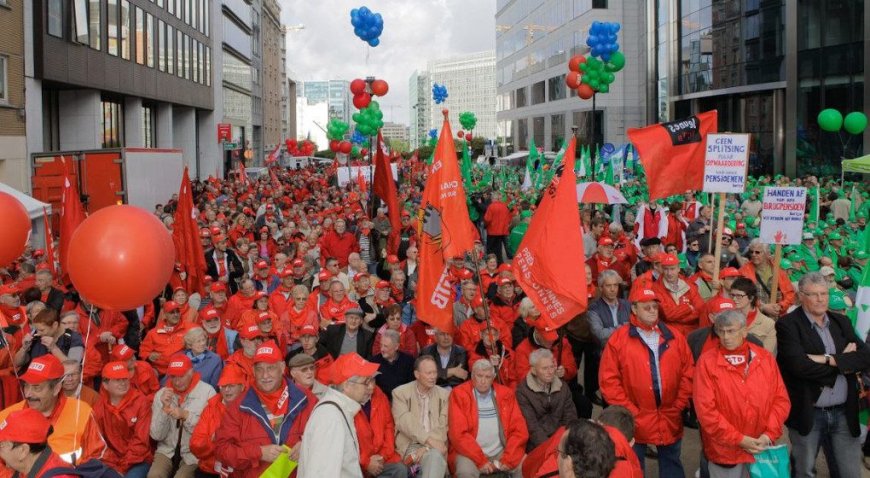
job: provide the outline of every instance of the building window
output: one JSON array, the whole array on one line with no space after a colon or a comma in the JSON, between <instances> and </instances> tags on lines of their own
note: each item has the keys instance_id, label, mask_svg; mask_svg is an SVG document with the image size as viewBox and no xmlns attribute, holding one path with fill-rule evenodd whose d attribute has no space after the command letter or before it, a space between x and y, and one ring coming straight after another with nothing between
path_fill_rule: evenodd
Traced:
<instances>
[{"instance_id":1,"label":"building window","mask_svg":"<svg viewBox=\"0 0 870 478\"><path fill-rule=\"evenodd\" d=\"M121 55L123 59L128 60L130 59L130 36L131 24L130 5L129 0L121 0L120 5L120 45Z\"/></svg>"},{"instance_id":2,"label":"building window","mask_svg":"<svg viewBox=\"0 0 870 478\"><path fill-rule=\"evenodd\" d=\"M154 66L154 39L155 41L154 17L150 14L146 12L146 33L145 37L146 45L146 60L147 66L153 68Z\"/></svg>"},{"instance_id":3,"label":"building window","mask_svg":"<svg viewBox=\"0 0 870 478\"><path fill-rule=\"evenodd\" d=\"M190 69L191 65L190 38L185 34L183 34L183 56L184 60L183 65L183 79L191 79L191 71Z\"/></svg>"},{"instance_id":4,"label":"building window","mask_svg":"<svg viewBox=\"0 0 870 478\"><path fill-rule=\"evenodd\" d=\"M527 106L527 91L525 87L516 89L515 99L515 103L517 108L523 107Z\"/></svg>"},{"instance_id":5,"label":"building window","mask_svg":"<svg viewBox=\"0 0 870 478\"><path fill-rule=\"evenodd\" d=\"M198 59L198 54L196 46L198 42L192 39L191 40L191 51L190 49L191 57L191 80L195 83L199 81L198 74L198 70L196 66Z\"/></svg>"},{"instance_id":6,"label":"building window","mask_svg":"<svg viewBox=\"0 0 870 478\"><path fill-rule=\"evenodd\" d=\"M96 50L101 50L101 4L100 0L90 0L89 5L88 17L89 19L89 46Z\"/></svg>"},{"instance_id":7,"label":"building window","mask_svg":"<svg viewBox=\"0 0 870 478\"><path fill-rule=\"evenodd\" d=\"M157 0L157 6L162 9L164 6L164 0Z\"/></svg>"},{"instance_id":8,"label":"building window","mask_svg":"<svg viewBox=\"0 0 870 478\"><path fill-rule=\"evenodd\" d=\"M557 151L560 149L565 138L565 115L563 114L551 115L551 147L553 151Z\"/></svg>"},{"instance_id":9,"label":"building window","mask_svg":"<svg viewBox=\"0 0 870 478\"><path fill-rule=\"evenodd\" d=\"M525 118L517 120L517 139L516 143L519 150L528 150L528 141L529 137L528 124L528 119Z\"/></svg>"},{"instance_id":10,"label":"building window","mask_svg":"<svg viewBox=\"0 0 870 478\"><path fill-rule=\"evenodd\" d=\"M211 86L211 59L210 48L207 46L205 46L205 82L206 86Z\"/></svg>"},{"instance_id":11,"label":"building window","mask_svg":"<svg viewBox=\"0 0 870 478\"><path fill-rule=\"evenodd\" d=\"M8 104L9 100L8 95L8 77L7 73L8 57L0 55L0 104Z\"/></svg>"},{"instance_id":12,"label":"building window","mask_svg":"<svg viewBox=\"0 0 870 478\"><path fill-rule=\"evenodd\" d=\"M545 117L534 117L532 120L533 131L532 132L532 136L534 139L536 147L543 147L545 138L544 134L545 124Z\"/></svg>"},{"instance_id":13,"label":"building window","mask_svg":"<svg viewBox=\"0 0 870 478\"><path fill-rule=\"evenodd\" d=\"M560 75L547 80L548 84L548 101L554 101L564 99L566 98L566 89L567 89L565 81L567 75Z\"/></svg>"},{"instance_id":14,"label":"building window","mask_svg":"<svg viewBox=\"0 0 870 478\"><path fill-rule=\"evenodd\" d=\"M206 35L208 35L207 28L206 24L208 19L208 4L207 0L200 0L200 6L199 10L200 14L200 31Z\"/></svg>"},{"instance_id":15,"label":"building window","mask_svg":"<svg viewBox=\"0 0 870 478\"><path fill-rule=\"evenodd\" d=\"M75 30L72 36L75 41L85 45L89 44L88 24L88 14L87 10L88 2L87 0L73 0L74 12L74 26Z\"/></svg>"},{"instance_id":16,"label":"building window","mask_svg":"<svg viewBox=\"0 0 870 478\"><path fill-rule=\"evenodd\" d=\"M595 9L606 9L608 8L607 4L607 0L592 0L592 8Z\"/></svg>"},{"instance_id":17,"label":"building window","mask_svg":"<svg viewBox=\"0 0 870 478\"><path fill-rule=\"evenodd\" d=\"M102 148L116 148L122 146L123 130L123 112L121 103L103 98L102 103L102 130L103 134L102 143Z\"/></svg>"},{"instance_id":18,"label":"building window","mask_svg":"<svg viewBox=\"0 0 870 478\"><path fill-rule=\"evenodd\" d=\"M210 16L209 12L210 12L209 6L210 4L209 0L203 0L204 8L203 6L204 18L204 26L203 33L207 36L209 35L210 25Z\"/></svg>"},{"instance_id":19,"label":"building window","mask_svg":"<svg viewBox=\"0 0 870 478\"><path fill-rule=\"evenodd\" d=\"M198 62L197 64L198 72L197 76L200 84L205 84L204 77L204 66L203 49L203 45L197 41L197 54Z\"/></svg>"},{"instance_id":20,"label":"building window","mask_svg":"<svg viewBox=\"0 0 870 478\"><path fill-rule=\"evenodd\" d=\"M175 11L175 0L167 0L166 5L167 3L167 9L169 13L174 15Z\"/></svg>"},{"instance_id":21,"label":"building window","mask_svg":"<svg viewBox=\"0 0 870 478\"><path fill-rule=\"evenodd\" d=\"M182 3L184 3L184 22L189 25L191 24L191 20L192 0L182 0Z\"/></svg>"},{"instance_id":22,"label":"building window","mask_svg":"<svg viewBox=\"0 0 870 478\"><path fill-rule=\"evenodd\" d=\"M183 63L184 59L183 52L183 34L180 30L176 30L176 72L178 77L183 77L184 73L184 67Z\"/></svg>"},{"instance_id":23,"label":"building window","mask_svg":"<svg viewBox=\"0 0 870 478\"><path fill-rule=\"evenodd\" d=\"M199 27L198 26L199 4L199 0L192 0L190 5L192 10L191 15L191 25L196 31Z\"/></svg>"},{"instance_id":24,"label":"building window","mask_svg":"<svg viewBox=\"0 0 870 478\"><path fill-rule=\"evenodd\" d=\"M64 0L48 0L47 16L48 18L47 22L48 34L52 36L63 38Z\"/></svg>"},{"instance_id":25,"label":"building window","mask_svg":"<svg viewBox=\"0 0 870 478\"><path fill-rule=\"evenodd\" d=\"M158 20L158 68L161 72L166 70L166 28L165 24L162 20Z\"/></svg>"},{"instance_id":26,"label":"building window","mask_svg":"<svg viewBox=\"0 0 870 478\"><path fill-rule=\"evenodd\" d=\"M119 24L118 21L119 17L118 0L107 0L107 52L111 55L118 56L119 49L118 38L119 40L118 29Z\"/></svg>"},{"instance_id":27,"label":"building window","mask_svg":"<svg viewBox=\"0 0 870 478\"><path fill-rule=\"evenodd\" d=\"M594 135L593 137L592 110L578 111L573 113L573 125L578 126L577 135L577 143L589 145L594 144L603 144L603 130L604 112L601 110L596 110L594 120Z\"/></svg>"},{"instance_id":28,"label":"building window","mask_svg":"<svg viewBox=\"0 0 870 478\"><path fill-rule=\"evenodd\" d=\"M174 46L173 42L174 36L174 28L170 25L166 24L167 32L166 34L167 38L166 61L166 69L167 73L171 75L174 74L175 69L174 56Z\"/></svg>"},{"instance_id":29,"label":"building window","mask_svg":"<svg viewBox=\"0 0 870 478\"><path fill-rule=\"evenodd\" d=\"M156 124L157 120L157 113L156 105L152 103L143 103L142 114L143 112L143 132L144 148L156 148L157 146L156 136L157 130Z\"/></svg>"},{"instance_id":30,"label":"building window","mask_svg":"<svg viewBox=\"0 0 870 478\"><path fill-rule=\"evenodd\" d=\"M546 101L545 88L545 81L541 81L531 85L531 104L534 105L543 103Z\"/></svg>"},{"instance_id":31,"label":"building window","mask_svg":"<svg viewBox=\"0 0 870 478\"><path fill-rule=\"evenodd\" d=\"M135 33L135 62L141 65L145 63L145 41L144 12L140 7L135 7L135 22L136 26Z\"/></svg>"}]
</instances>

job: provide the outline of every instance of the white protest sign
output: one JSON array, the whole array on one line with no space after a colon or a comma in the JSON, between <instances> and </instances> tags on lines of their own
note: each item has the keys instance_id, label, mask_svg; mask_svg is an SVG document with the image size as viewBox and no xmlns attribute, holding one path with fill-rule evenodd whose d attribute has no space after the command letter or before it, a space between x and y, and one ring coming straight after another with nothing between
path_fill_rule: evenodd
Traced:
<instances>
[{"instance_id":1,"label":"white protest sign","mask_svg":"<svg viewBox=\"0 0 870 478\"><path fill-rule=\"evenodd\" d=\"M354 181L358 181L358 176L361 175L367 184L371 184L371 177L375 168L366 165L364 166L359 166L341 167L337 168L337 181L339 187L344 187L349 182ZM397 164L392 162L391 166L394 180L398 180Z\"/></svg>"},{"instance_id":2,"label":"white protest sign","mask_svg":"<svg viewBox=\"0 0 870 478\"><path fill-rule=\"evenodd\" d=\"M800 244L803 229L807 190L802 187L767 187L764 191L763 204L761 215L760 240L766 244L794 245Z\"/></svg>"},{"instance_id":3,"label":"white protest sign","mask_svg":"<svg viewBox=\"0 0 870 478\"><path fill-rule=\"evenodd\" d=\"M706 144L703 191L718 193L744 193L747 173L750 134L707 134Z\"/></svg>"}]
</instances>

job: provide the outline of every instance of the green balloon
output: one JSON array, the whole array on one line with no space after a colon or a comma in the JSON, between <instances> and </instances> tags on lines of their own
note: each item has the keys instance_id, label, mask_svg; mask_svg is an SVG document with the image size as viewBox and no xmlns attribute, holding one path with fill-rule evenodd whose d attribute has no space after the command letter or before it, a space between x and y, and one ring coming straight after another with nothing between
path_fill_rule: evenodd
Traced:
<instances>
[{"instance_id":1,"label":"green balloon","mask_svg":"<svg viewBox=\"0 0 870 478\"><path fill-rule=\"evenodd\" d=\"M591 89L598 91L600 88L600 82L596 79L592 79L594 80L590 80L589 86L593 88Z\"/></svg>"},{"instance_id":2,"label":"green balloon","mask_svg":"<svg viewBox=\"0 0 870 478\"><path fill-rule=\"evenodd\" d=\"M589 84L591 80L590 76L588 74L581 76L581 83L585 84Z\"/></svg>"},{"instance_id":3,"label":"green balloon","mask_svg":"<svg viewBox=\"0 0 870 478\"><path fill-rule=\"evenodd\" d=\"M843 124L844 129L851 134L856 135L863 133L867 126L868 122L867 116L861 112L850 112L845 118Z\"/></svg>"},{"instance_id":4,"label":"green balloon","mask_svg":"<svg viewBox=\"0 0 870 478\"><path fill-rule=\"evenodd\" d=\"M609 84L607 83L601 83L598 89L598 92L601 93L608 93L609 91Z\"/></svg>"},{"instance_id":5,"label":"green balloon","mask_svg":"<svg viewBox=\"0 0 870 478\"><path fill-rule=\"evenodd\" d=\"M581 70L584 72L588 71L589 67L588 63L584 62L579 65L580 70Z\"/></svg>"},{"instance_id":6,"label":"green balloon","mask_svg":"<svg viewBox=\"0 0 870 478\"><path fill-rule=\"evenodd\" d=\"M822 130L830 132L836 132L840 130L843 124L843 116L837 109L829 108L820 112L817 118L818 124Z\"/></svg>"},{"instance_id":7,"label":"green balloon","mask_svg":"<svg viewBox=\"0 0 870 478\"><path fill-rule=\"evenodd\" d=\"M615 75L614 74L609 72L605 72L603 78L604 78L606 83L608 84L612 83L615 79Z\"/></svg>"},{"instance_id":8,"label":"green balloon","mask_svg":"<svg viewBox=\"0 0 870 478\"><path fill-rule=\"evenodd\" d=\"M612 53L609 62L605 65L606 71L615 72L620 71L625 65L625 55L620 51Z\"/></svg>"}]
</instances>

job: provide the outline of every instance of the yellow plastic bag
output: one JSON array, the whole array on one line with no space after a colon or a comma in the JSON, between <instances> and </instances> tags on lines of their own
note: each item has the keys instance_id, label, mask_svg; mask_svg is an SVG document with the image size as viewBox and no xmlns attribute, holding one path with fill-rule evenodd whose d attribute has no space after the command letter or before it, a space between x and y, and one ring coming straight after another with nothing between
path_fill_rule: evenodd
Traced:
<instances>
[{"instance_id":1,"label":"yellow plastic bag","mask_svg":"<svg viewBox=\"0 0 870 478\"><path fill-rule=\"evenodd\" d=\"M297 462L290 459L289 455L291 451L291 449L285 445L283 445L284 450L272 464L263 471L259 478L288 478L297 466Z\"/></svg>"}]
</instances>

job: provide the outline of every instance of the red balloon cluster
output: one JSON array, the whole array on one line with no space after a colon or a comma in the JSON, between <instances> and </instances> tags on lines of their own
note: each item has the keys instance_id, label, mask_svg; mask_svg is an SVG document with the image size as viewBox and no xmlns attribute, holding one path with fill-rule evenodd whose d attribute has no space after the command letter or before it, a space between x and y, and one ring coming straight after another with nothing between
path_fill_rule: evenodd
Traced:
<instances>
[{"instance_id":1,"label":"red balloon cluster","mask_svg":"<svg viewBox=\"0 0 870 478\"><path fill-rule=\"evenodd\" d=\"M335 153L350 154L352 150L352 145L350 141L344 141L332 140L330 143L330 150Z\"/></svg>"},{"instance_id":2,"label":"red balloon cluster","mask_svg":"<svg viewBox=\"0 0 870 478\"><path fill-rule=\"evenodd\" d=\"M366 108L372 100L372 96L385 96L389 90L389 86L386 81L379 79L373 80L370 84L365 80L357 78L350 82L350 90L353 95L353 104L358 109Z\"/></svg>"},{"instance_id":3,"label":"red balloon cluster","mask_svg":"<svg viewBox=\"0 0 870 478\"><path fill-rule=\"evenodd\" d=\"M576 90L579 97L583 99L588 99L592 97L594 93L593 88L588 84L580 82L582 78L580 65L586 62L586 57L582 55L575 55L569 60L568 65L569 72L566 77L566 84L568 88Z\"/></svg>"},{"instance_id":4,"label":"red balloon cluster","mask_svg":"<svg viewBox=\"0 0 870 478\"><path fill-rule=\"evenodd\" d=\"M471 132L464 132L463 130L459 130L457 133L457 137L461 139L464 139L469 142L472 141L473 136Z\"/></svg>"},{"instance_id":5,"label":"red balloon cluster","mask_svg":"<svg viewBox=\"0 0 870 478\"><path fill-rule=\"evenodd\" d=\"M314 155L316 149L316 145L311 141L305 140L300 143L294 139L287 139L285 142L288 152L293 156L310 156Z\"/></svg>"}]
</instances>

